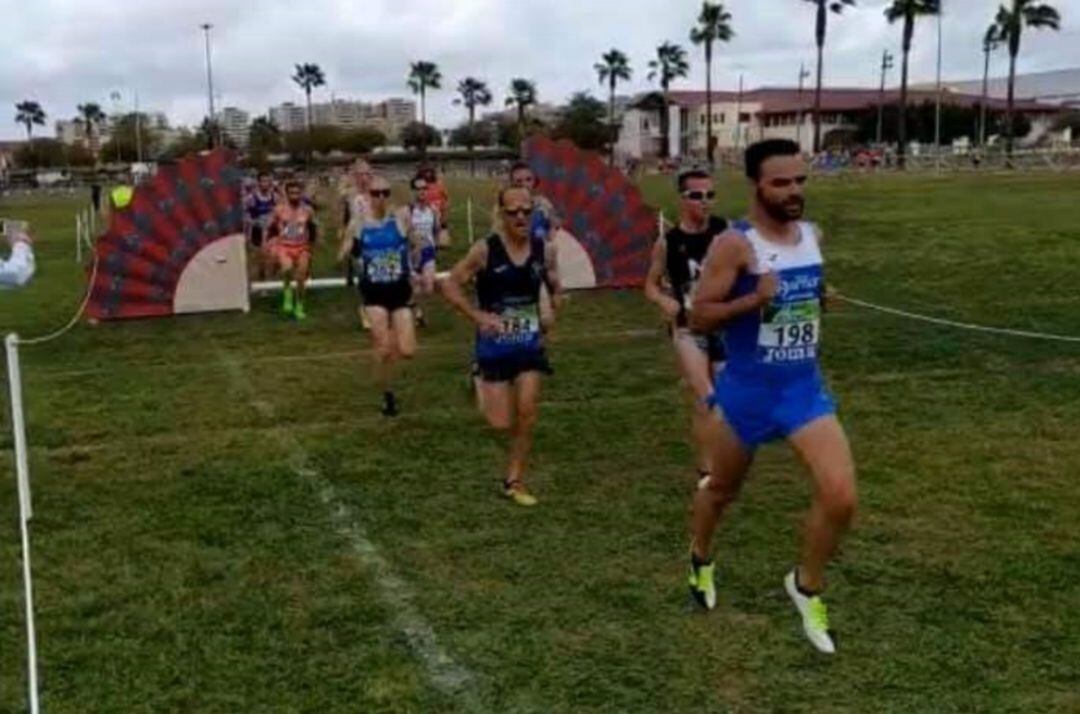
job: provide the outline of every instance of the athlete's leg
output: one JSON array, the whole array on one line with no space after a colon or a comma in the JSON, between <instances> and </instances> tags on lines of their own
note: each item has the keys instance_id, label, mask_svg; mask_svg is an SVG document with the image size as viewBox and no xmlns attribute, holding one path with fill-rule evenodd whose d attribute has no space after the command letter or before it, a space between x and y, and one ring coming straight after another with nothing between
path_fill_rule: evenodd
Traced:
<instances>
[{"instance_id":1,"label":"athlete's leg","mask_svg":"<svg viewBox=\"0 0 1080 714\"><path fill-rule=\"evenodd\" d=\"M411 359L415 354L417 346L415 327L412 311L408 308L403 308L394 311L391 316L391 324L395 350L398 357L407 360Z\"/></svg>"},{"instance_id":2,"label":"athlete's leg","mask_svg":"<svg viewBox=\"0 0 1080 714\"><path fill-rule=\"evenodd\" d=\"M436 284L436 264L433 262L427 262L423 267L420 282L421 291L426 295L431 295L435 292Z\"/></svg>"},{"instance_id":3,"label":"athlete's leg","mask_svg":"<svg viewBox=\"0 0 1080 714\"><path fill-rule=\"evenodd\" d=\"M542 330L546 333L552 329L555 323L555 313L552 298L546 284L542 284L540 293L539 310L540 319Z\"/></svg>"},{"instance_id":4,"label":"athlete's leg","mask_svg":"<svg viewBox=\"0 0 1080 714\"><path fill-rule=\"evenodd\" d=\"M510 382L495 382L477 378L476 383L478 395L478 405L488 424L494 429L500 432L509 431L513 424L513 390Z\"/></svg>"},{"instance_id":5,"label":"athlete's leg","mask_svg":"<svg viewBox=\"0 0 1080 714\"><path fill-rule=\"evenodd\" d=\"M389 391L396 348L393 337L390 316L387 310L380 306L369 305L362 308L370 323L374 349L376 382L382 391Z\"/></svg>"},{"instance_id":6,"label":"athlete's leg","mask_svg":"<svg viewBox=\"0 0 1080 714\"><path fill-rule=\"evenodd\" d=\"M540 372L530 371L519 375L513 384L514 401L516 414L513 423L507 481L511 483L523 483L533 439L533 432L537 420L538 406L542 380Z\"/></svg>"},{"instance_id":7,"label":"athlete's leg","mask_svg":"<svg viewBox=\"0 0 1080 714\"><path fill-rule=\"evenodd\" d=\"M743 484L753 456L726 421L717 415L716 428L712 430L709 444L711 456L710 460L713 470L709 478L694 494L692 525L693 534L692 549L694 557L703 563L711 560L712 542L716 527L725 509L736 499Z\"/></svg>"},{"instance_id":8,"label":"athlete's leg","mask_svg":"<svg viewBox=\"0 0 1080 714\"><path fill-rule=\"evenodd\" d=\"M679 370L693 397L692 432L697 458L699 474L706 475L712 473L710 442L714 437L714 433L719 427L717 414L706 401L713 393L712 367L707 352L699 346L693 336L676 332L673 339Z\"/></svg>"},{"instance_id":9,"label":"athlete's leg","mask_svg":"<svg viewBox=\"0 0 1080 714\"><path fill-rule=\"evenodd\" d=\"M798 585L808 592L821 592L825 585L825 568L854 517L857 502L855 468L847 437L835 415L827 415L813 421L789 436L789 443L809 469L813 483L813 499L806 523L802 557L798 573Z\"/></svg>"},{"instance_id":10,"label":"athlete's leg","mask_svg":"<svg viewBox=\"0 0 1080 714\"><path fill-rule=\"evenodd\" d=\"M279 251L276 257L276 260L283 283L283 294L282 311L287 314L292 314L295 306L293 289L291 283L293 276L294 264L291 256L284 251Z\"/></svg>"},{"instance_id":11,"label":"athlete's leg","mask_svg":"<svg viewBox=\"0 0 1080 714\"><path fill-rule=\"evenodd\" d=\"M296 316L302 319L306 316L304 303L306 295L306 288L309 275L311 256L310 252L304 251L299 254L296 259L294 271L294 276L297 283L296 312Z\"/></svg>"}]
</instances>

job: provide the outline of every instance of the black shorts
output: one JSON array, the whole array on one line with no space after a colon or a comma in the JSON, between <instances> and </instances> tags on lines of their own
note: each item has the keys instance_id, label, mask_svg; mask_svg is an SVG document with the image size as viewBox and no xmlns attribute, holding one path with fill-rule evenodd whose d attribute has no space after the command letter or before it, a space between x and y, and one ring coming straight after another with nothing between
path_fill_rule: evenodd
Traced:
<instances>
[{"instance_id":1,"label":"black shorts","mask_svg":"<svg viewBox=\"0 0 1080 714\"><path fill-rule=\"evenodd\" d=\"M550 376L553 372L544 352L539 352L531 352L485 360L477 359L477 365L480 379L485 382L494 383L514 382L518 376L530 372L536 372Z\"/></svg>"},{"instance_id":2,"label":"black shorts","mask_svg":"<svg viewBox=\"0 0 1080 714\"><path fill-rule=\"evenodd\" d=\"M361 281L359 285L360 293L365 307L380 307L391 313L409 307L412 300L412 285L407 282L399 282L387 284L374 284Z\"/></svg>"},{"instance_id":3,"label":"black shorts","mask_svg":"<svg viewBox=\"0 0 1080 714\"><path fill-rule=\"evenodd\" d=\"M250 227L250 241L251 245L257 248L262 247L264 240L264 230L262 225L256 224L252 224Z\"/></svg>"},{"instance_id":4,"label":"black shorts","mask_svg":"<svg viewBox=\"0 0 1080 714\"><path fill-rule=\"evenodd\" d=\"M669 333L673 338L678 337L688 337L693 340L700 350L707 355L710 362L714 364L722 363L726 361L726 352L722 337L719 332L709 335L704 335L693 332L684 327L675 327L669 329Z\"/></svg>"}]
</instances>

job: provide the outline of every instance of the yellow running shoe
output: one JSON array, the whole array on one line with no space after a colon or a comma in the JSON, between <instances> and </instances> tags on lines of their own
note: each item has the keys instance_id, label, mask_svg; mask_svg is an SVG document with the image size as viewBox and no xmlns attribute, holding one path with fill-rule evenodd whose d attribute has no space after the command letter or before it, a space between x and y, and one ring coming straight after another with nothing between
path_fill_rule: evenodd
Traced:
<instances>
[{"instance_id":1,"label":"yellow running shoe","mask_svg":"<svg viewBox=\"0 0 1080 714\"><path fill-rule=\"evenodd\" d=\"M538 504L538 500L527 491L523 483L519 481L503 481L503 493L505 497L512 500L518 505L526 507L531 507Z\"/></svg>"},{"instance_id":2,"label":"yellow running shoe","mask_svg":"<svg viewBox=\"0 0 1080 714\"><path fill-rule=\"evenodd\" d=\"M688 580L689 592L694 602L701 608L705 610L714 610L717 603L717 597L715 581L715 563L711 561L707 563L696 564L692 554L691 559L691 566Z\"/></svg>"}]
</instances>

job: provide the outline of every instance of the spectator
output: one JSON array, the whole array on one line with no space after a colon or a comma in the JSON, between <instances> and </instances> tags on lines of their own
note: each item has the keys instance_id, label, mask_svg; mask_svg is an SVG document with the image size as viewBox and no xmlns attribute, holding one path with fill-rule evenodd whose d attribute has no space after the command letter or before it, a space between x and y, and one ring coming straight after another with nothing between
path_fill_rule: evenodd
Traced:
<instances>
[{"instance_id":1,"label":"spectator","mask_svg":"<svg viewBox=\"0 0 1080 714\"><path fill-rule=\"evenodd\" d=\"M28 229L23 223L6 220L3 224L3 233L11 248L10 256L5 260L0 257L0 289L18 288L26 285L31 279L35 271L35 260L32 248L32 240Z\"/></svg>"}]
</instances>

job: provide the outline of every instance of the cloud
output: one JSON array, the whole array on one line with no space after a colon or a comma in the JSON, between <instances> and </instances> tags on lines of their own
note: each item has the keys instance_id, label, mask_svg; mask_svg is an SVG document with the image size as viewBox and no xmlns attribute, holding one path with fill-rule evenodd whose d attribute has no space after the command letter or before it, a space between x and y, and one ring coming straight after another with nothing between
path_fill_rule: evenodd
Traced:
<instances>
[{"instance_id":1,"label":"cloud","mask_svg":"<svg viewBox=\"0 0 1080 714\"><path fill-rule=\"evenodd\" d=\"M635 92L648 88L646 63L662 40L680 42L691 52L692 74L680 86L703 86L704 72L699 50L689 44L688 33L699 7L696 1L646 0L367 0L361 4L352 0L144 0L140 3L105 0L33 0L3 13L6 25L0 49L0 107L29 97L41 101L52 119L74 116L77 104L93 100L112 110L111 93L120 90L129 108L137 90L142 108L167 112L175 123L196 124L206 112L204 48L200 22L212 22L214 76L219 105L235 105L261 115L270 105L303 97L289 78L295 62L317 62L326 71L329 86L316 95L375 99L406 95L405 78L410 60L431 59L441 66L445 85L429 99L430 118L448 126L461 120L463 112L452 104L454 86L468 74L489 81L499 106L511 77L524 76L537 81L542 99L559 102L576 89L603 94L592 68L601 53L615 45L631 56L635 78L622 91ZM716 51L716 86L733 89L742 73L748 86L796 83L800 63L814 67L813 5L792 0L728 0L737 37ZM882 0L861 0L858 7L830 19L825 81L835 85L876 85L881 51L887 48L898 54L901 27L885 23ZM982 69L981 37L997 6L991 0L946 0L944 27L944 74L951 79L979 77ZM1018 69L1032 71L1080 64L1075 47L1080 46L1080 0L1056 0L1066 25L1062 32L1027 33ZM910 59L913 82L933 81L936 61L936 20L921 19ZM9 120L0 122L0 137L19 137L21 129ZM1003 53L995 60L995 74L1008 70Z\"/></svg>"}]
</instances>

